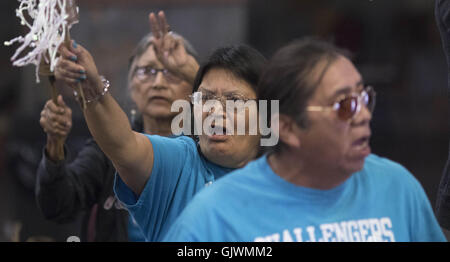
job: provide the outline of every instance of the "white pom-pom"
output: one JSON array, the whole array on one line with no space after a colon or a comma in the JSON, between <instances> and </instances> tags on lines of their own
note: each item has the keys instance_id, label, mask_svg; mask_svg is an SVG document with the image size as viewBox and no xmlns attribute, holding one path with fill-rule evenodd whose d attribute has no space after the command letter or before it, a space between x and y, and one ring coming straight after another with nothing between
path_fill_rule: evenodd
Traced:
<instances>
[{"instance_id":1,"label":"white pom-pom","mask_svg":"<svg viewBox=\"0 0 450 262\"><path fill-rule=\"evenodd\" d=\"M16 16L19 17L21 24L29 28L29 33L23 37L19 36L9 41L3 43L8 46L16 42L22 43L11 58L14 66L24 66L30 64L36 65L36 79L39 83L38 71L41 58L45 58L49 65L52 72L56 64L56 56L58 48L63 41L66 34L67 27L69 26L67 20L68 16L66 8L66 2L71 0L40 0L38 5L36 0L19 0L19 6L16 10ZM19 58L19 57L25 49L30 51Z\"/></svg>"}]
</instances>

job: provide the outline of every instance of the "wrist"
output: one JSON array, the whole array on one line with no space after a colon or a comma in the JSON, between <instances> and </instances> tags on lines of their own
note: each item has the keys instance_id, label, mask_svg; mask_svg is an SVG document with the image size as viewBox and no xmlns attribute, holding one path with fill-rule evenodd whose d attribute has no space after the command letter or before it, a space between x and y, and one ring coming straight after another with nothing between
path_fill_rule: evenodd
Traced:
<instances>
[{"instance_id":1,"label":"wrist","mask_svg":"<svg viewBox=\"0 0 450 262\"><path fill-rule=\"evenodd\" d=\"M183 76L185 79L187 81L191 84L193 84L198 70L199 69L199 65L194 57L193 57L189 55L186 63L182 66L180 71L182 72Z\"/></svg>"},{"instance_id":2,"label":"wrist","mask_svg":"<svg viewBox=\"0 0 450 262\"><path fill-rule=\"evenodd\" d=\"M109 90L110 84L108 80L102 76L98 76L93 82L94 83L88 83L84 85L79 85L79 88L76 90L74 90L74 95L76 99L82 106L84 109L84 105L88 105L91 103L99 101Z\"/></svg>"},{"instance_id":3,"label":"wrist","mask_svg":"<svg viewBox=\"0 0 450 262\"><path fill-rule=\"evenodd\" d=\"M45 149L47 156L51 161L55 162L60 161L64 159L64 146L65 138L58 138L48 135L47 137L47 141Z\"/></svg>"}]
</instances>

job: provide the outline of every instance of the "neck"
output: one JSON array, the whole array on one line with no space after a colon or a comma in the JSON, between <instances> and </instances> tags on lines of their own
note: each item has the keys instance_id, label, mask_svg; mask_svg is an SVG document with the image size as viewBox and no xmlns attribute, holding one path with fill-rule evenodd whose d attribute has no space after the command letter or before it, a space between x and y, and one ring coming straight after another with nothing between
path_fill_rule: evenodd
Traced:
<instances>
[{"instance_id":1,"label":"neck","mask_svg":"<svg viewBox=\"0 0 450 262\"><path fill-rule=\"evenodd\" d=\"M155 118L144 115L143 116L143 124L144 132L148 134L164 136L170 136L172 135L171 126L171 118Z\"/></svg>"},{"instance_id":2,"label":"neck","mask_svg":"<svg viewBox=\"0 0 450 262\"><path fill-rule=\"evenodd\" d=\"M241 168L251 161L256 158L256 153L254 154L252 153L245 158L243 159L234 159L233 157L225 156L214 156L210 157L206 156L210 161L220 166L230 168Z\"/></svg>"},{"instance_id":3,"label":"neck","mask_svg":"<svg viewBox=\"0 0 450 262\"><path fill-rule=\"evenodd\" d=\"M291 152L288 148L279 153L274 153L268 156L268 162L274 172L279 176L289 182L299 186L323 190L328 190L337 187L350 177L352 175L336 170L325 163L317 163L304 158L297 153Z\"/></svg>"}]
</instances>

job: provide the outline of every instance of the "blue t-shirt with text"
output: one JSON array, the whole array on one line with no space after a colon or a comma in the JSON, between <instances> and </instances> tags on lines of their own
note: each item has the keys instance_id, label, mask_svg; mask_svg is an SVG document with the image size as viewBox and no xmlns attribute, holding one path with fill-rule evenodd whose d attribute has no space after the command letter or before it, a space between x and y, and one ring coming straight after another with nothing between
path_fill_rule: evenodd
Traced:
<instances>
[{"instance_id":1,"label":"blue t-shirt with text","mask_svg":"<svg viewBox=\"0 0 450 262\"><path fill-rule=\"evenodd\" d=\"M321 190L303 187L288 182L273 172L267 161L266 155L233 172L198 194L184 210L165 237L163 241L215 241L219 242L238 241L287 241L310 242L346 241L446 241L434 215L428 199L420 184L404 167L387 159L370 154L366 159L362 170L354 174L339 186L329 190Z\"/></svg>"},{"instance_id":2,"label":"blue t-shirt with text","mask_svg":"<svg viewBox=\"0 0 450 262\"><path fill-rule=\"evenodd\" d=\"M171 138L155 135L147 135L153 146L154 160L152 171L150 176L142 192L139 197L125 184L117 173L115 179L114 190L118 199L123 203L137 223L144 234L147 241L161 241L164 235L177 217L194 196L197 192L214 182L217 179L230 172L235 169L226 168L219 166L209 161L201 155L197 147L197 143L191 138L184 136Z\"/></svg>"}]
</instances>

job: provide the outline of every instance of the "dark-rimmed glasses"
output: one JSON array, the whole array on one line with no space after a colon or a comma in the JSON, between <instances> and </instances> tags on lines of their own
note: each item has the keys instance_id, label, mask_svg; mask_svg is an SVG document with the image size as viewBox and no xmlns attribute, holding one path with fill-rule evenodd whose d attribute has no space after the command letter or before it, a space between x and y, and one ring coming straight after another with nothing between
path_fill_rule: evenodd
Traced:
<instances>
[{"instance_id":1,"label":"dark-rimmed glasses","mask_svg":"<svg viewBox=\"0 0 450 262\"><path fill-rule=\"evenodd\" d=\"M167 81L168 82L172 84L177 84L179 83L183 80L177 76L166 69L160 69L154 68L151 66L137 66L134 74L138 80L142 81L143 82L149 82L153 83L156 79L158 72L161 72Z\"/></svg>"}]
</instances>

